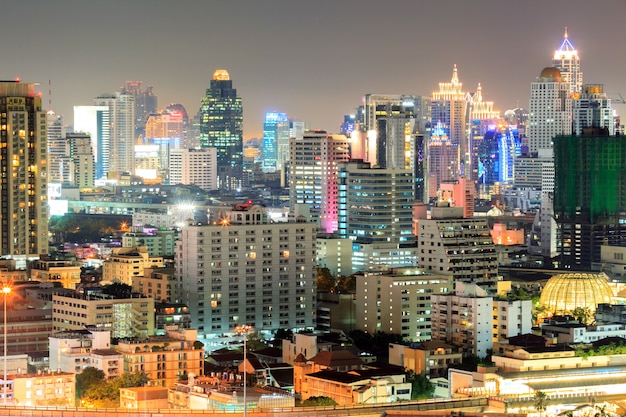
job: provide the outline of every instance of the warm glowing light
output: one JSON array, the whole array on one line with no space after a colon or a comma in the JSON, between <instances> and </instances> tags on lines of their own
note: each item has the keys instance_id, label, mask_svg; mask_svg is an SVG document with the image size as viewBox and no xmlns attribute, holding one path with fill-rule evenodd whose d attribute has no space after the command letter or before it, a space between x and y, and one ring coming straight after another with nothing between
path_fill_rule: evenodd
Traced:
<instances>
[{"instance_id":1,"label":"warm glowing light","mask_svg":"<svg viewBox=\"0 0 626 417\"><path fill-rule=\"evenodd\" d=\"M10 294L12 292L12 288L9 286L6 285L6 283L4 287L3 285L2 291L5 295Z\"/></svg>"}]
</instances>

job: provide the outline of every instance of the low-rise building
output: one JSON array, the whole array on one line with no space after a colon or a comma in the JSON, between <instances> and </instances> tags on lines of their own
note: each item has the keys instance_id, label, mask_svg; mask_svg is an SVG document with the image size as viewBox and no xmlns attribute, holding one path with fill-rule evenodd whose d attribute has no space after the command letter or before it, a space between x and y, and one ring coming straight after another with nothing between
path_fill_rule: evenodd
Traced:
<instances>
[{"instance_id":1,"label":"low-rise building","mask_svg":"<svg viewBox=\"0 0 626 417\"><path fill-rule=\"evenodd\" d=\"M348 372L342 372L331 370L324 370L310 374L304 376L302 392L302 398L304 402L307 398L320 396L332 398L338 405L347 406L358 404L386 404L398 401L411 399L412 384L406 381L406 377L404 369L400 367L390 365L382 368L355 370Z\"/></svg>"},{"instance_id":2,"label":"low-rise building","mask_svg":"<svg viewBox=\"0 0 626 417\"><path fill-rule=\"evenodd\" d=\"M179 329L175 326L166 328L165 336L153 336L146 339L129 339L118 341L117 350L124 356L124 372L143 372L147 374L153 385L164 387L173 387L176 382L187 379L190 374L202 376L204 372L204 348L196 343L197 339L197 329Z\"/></svg>"},{"instance_id":3,"label":"low-rise building","mask_svg":"<svg viewBox=\"0 0 626 417\"><path fill-rule=\"evenodd\" d=\"M146 338L154 333L154 300L137 293L132 293L128 295L118 295L104 293L100 290L83 293L79 293L69 290L57 290L52 297L53 312L52 317L53 331L57 332L69 330L79 330L89 326L94 326L101 329L110 330L112 338L124 338L133 337Z\"/></svg>"},{"instance_id":4,"label":"low-rise building","mask_svg":"<svg viewBox=\"0 0 626 417\"><path fill-rule=\"evenodd\" d=\"M152 297L157 302L166 302L170 303L179 302L181 298L180 289L175 278L175 269L172 267L165 267L161 268L144 268L143 275L133 276L132 285L133 291L138 292L148 297Z\"/></svg>"},{"instance_id":5,"label":"low-rise building","mask_svg":"<svg viewBox=\"0 0 626 417\"><path fill-rule=\"evenodd\" d=\"M157 386L146 386L142 387L120 388L120 408L138 410L151 410L168 408L168 388Z\"/></svg>"},{"instance_id":6,"label":"low-rise building","mask_svg":"<svg viewBox=\"0 0 626 417\"><path fill-rule=\"evenodd\" d=\"M32 262L29 266L30 272L30 280L42 282L58 283L64 288L75 289L77 285L81 283L81 267L76 261L47 259L43 258Z\"/></svg>"},{"instance_id":7,"label":"low-rise building","mask_svg":"<svg viewBox=\"0 0 626 417\"><path fill-rule=\"evenodd\" d=\"M463 353L461 348L453 346L441 341L429 341L418 344L413 344L409 346L398 344L390 344L389 355L389 363L393 365L400 366L417 374L425 375L431 378L442 377L447 375L447 369L461 364Z\"/></svg>"},{"instance_id":8,"label":"low-rise building","mask_svg":"<svg viewBox=\"0 0 626 417\"><path fill-rule=\"evenodd\" d=\"M7 395L12 395L14 404L27 407L36 406L60 406L75 407L75 394L76 376L74 373L66 372L47 372L49 373L25 374L17 374L9 377L13 382L13 392Z\"/></svg>"},{"instance_id":9,"label":"low-rise building","mask_svg":"<svg viewBox=\"0 0 626 417\"><path fill-rule=\"evenodd\" d=\"M114 248L111 255L107 260L103 262L103 273L102 280L108 282L118 282L132 286L134 277L144 276L144 268L159 268L163 267L163 258L160 256L151 256L148 252L147 246L136 246L132 247Z\"/></svg>"},{"instance_id":10,"label":"low-rise building","mask_svg":"<svg viewBox=\"0 0 626 417\"><path fill-rule=\"evenodd\" d=\"M404 340L419 342L431 340L431 294L450 294L453 288L452 277L413 268L399 268L383 272L364 272L356 275L356 287L355 306L357 311L356 322L357 329L373 334L380 331L392 334L400 334Z\"/></svg>"},{"instance_id":11,"label":"low-rise building","mask_svg":"<svg viewBox=\"0 0 626 417\"><path fill-rule=\"evenodd\" d=\"M87 367L93 367L102 371L107 379L119 376L123 367L123 356L118 352L112 349L110 345L110 330L92 328L86 329L66 331L53 334L49 339L50 343L50 369L79 374Z\"/></svg>"}]
</instances>

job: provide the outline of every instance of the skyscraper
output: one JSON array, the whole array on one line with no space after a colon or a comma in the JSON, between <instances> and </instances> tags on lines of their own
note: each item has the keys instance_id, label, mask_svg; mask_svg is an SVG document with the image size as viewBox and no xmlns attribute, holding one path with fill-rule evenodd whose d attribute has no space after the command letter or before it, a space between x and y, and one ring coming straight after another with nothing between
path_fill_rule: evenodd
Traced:
<instances>
[{"instance_id":1,"label":"skyscraper","mask_svg":"<svg viewBox=\"0 0 626 417\"><path fill-rule=\"evenodd\" d=\"M453 158L452 160L444 159L448 166L440 166L430 163L430 172L438 174L431 179L435 180L435 184L430 184L431 188L438 188L441 181L456 180L457 176L465 174L465 157L469 150L469 146L467 142L466 126L467 118L467 103L465 94L462 89L462 85L459 81L457 69L455 64L451 81L439 83L439 91L433 91L431 105L431 126L437 126L443 134L439 134L437 138L446 137L452 149L448 152ZM439 146L439 139L432 145Z\"/></svg>"},{"instance_id":2,"label":"skyscraper","mask_svg":"<svg viewBox=\"0 0 626 417\"><path fill-rule=\"evenodd\" d=\"M290 163L289 170L290 218L294 220L303 215L307 221L317 222L321 230L326 233L332 233L337 229L338 177L338 162L347 162L350 158L348 139L343 135L331 135L324 131L306 131L301 139L290 138Z\"/></svg>"},{"instance_id":3,"label":"skyscraper","mask_svg":"<svg viewBox=\"0 0 626 417\"><path fill-rule=\"evenodd\" d=\"M569 39L566 26L563 40L559 48L555 52L553 57L552 66L559 69L562 79L562 81L568 84L569 93L580 92L583 84L583 74L580 68L580 59L577 51Z\"/></svg>"},{"instance_id":4,"label":"skyscraper","mask_svg":"<svg viewBox=\"0 0 626 417\"><path fill-rule=\"evenodd\" d=\"M263 140L263 151L262 149L263 160L262 167L264 172L273 172L282 169L289 160L289 121L286 113L270 112L265 114Z\"/></svg>"},{"instance_id":5,"label":"skyscraper","mask_svg":"<svg viewBox=\"0 0 626 417\"><path fill-rule=\"evenodd\" d=\"M552 149L552 140L554 136L562 134L567 135L571 133L571 110L572 102L570 96L570 84L564 82L558 69L554 67L546 67L541 72L537 80L531 83L531 93L529 105L529 150L531 154L536 154L542 149Z\"/></svg>"},{"instance_id":6,"label":"skyscraper","mask_svg":"<svg viewBox=\"0 0 626 417\"><path fill-rule=\"evenodd\" d=\"M114 173L129 173L134 174L134 147L136 143L135 128L136 125L134 96L130 94L116 92L111 94L102 94L94 99L94 105L108 107L109 111L110 132L111 134L108 148L103 150L109 154L109 170L103 174Z\"/></svg>"},{"instance_id":7,"label":"skyscraper","mask_svg":"<svg viewBox=\"0 0 626 417\"><path fill-rule=\"evenodd\" d=\"M353 271L366 271L377 265L387 265L391 267L412 266L417 265L417 251L412 228L412 210L414 199L414 184L412 171L402 168L389 168L373 167L368 163L358 160L339 164L338 215L338 236L353 240Z\"/></svg>"},{"instance_id":8,"label":"skyscraper","mask_svg":"<svg viewBox=\"0 0 626 417\"><path fill-rule=\"evenodd\" d=\"M368 94L365 97L365 120L364 127L368 132L368 137L372 138L369 145L375 147L369 151L370 163L385 168L411 169L411 139L415 125L415 104L413 96Z\"/></svg>"},{"instance_id":9,"label":"skyscraper","mask_svg":"<svg viewBox=\"0 0 626 417\"><path fill-rule=\"evenodd\" d=\"M69 178L69 171L68 148L65 136L65 128L62 114L58 115L53 111L47 111L47 137L48 149L47 153L48 157L48 181L56 183L67 183Z\"/></svg>"},{"instance_id":10,"label":"skyscraper","mask_svg":"<svg viewBox=\"0 0 626 417\"><path fill-rule=\"evenodd\" d=\"M111 154L109 153L111 137L111 121L110 110L108 106L74 106L74 128L75 132L87 133L91 138L92 148L96 166L95 169L95 178L98 180L105 178L109 171Z\"/></svg>"},{"instance_id":11,"label":"skyscraper","mask_svg":"<svg viewBox=\"0 0 626 417\"><path fill-rule=\"evenodd\" d=\"M218 185L219 189L234 190L240 189L245 185L243 181L243 112L241 98L237 96L237 90L234 88L228 72L222 69L218 69L214 72L210 85L201 101L200 114L200 148L215 147L217 151Z\"/></svg>"},{"instance_id":12,"label":"skyscraper","mask_svg":"<svg viewBox=\"0 0 626 417\"><path fill-rule=\"evenodd\" d=\"M0 243L1 255L26 258L35 257L48 252L47 182L46 114L42 109L41 97L34 93L35 84L7 81L0 81L0 113L2 121L0 132L0 168L4 174L0 180Z\"/></svg>"},{"instance_id":13,"label":"skyscraper","mask_svg":"<svg viewBox=\"0 0 626 417\"><path fill-rule=\"evenodd\" d=\"M585 84L580 92L575 95L572 104L573 134L582 134L584 128L591 127L602 128L606 128L611 136L615 134L616 130L616 120L612 106L611 100L604 92L603 84Z\"/></svg>"},{"instance_id":14,"label":"skyscraper","mask_svg":"<svg viewBox=\"0 0 626 417\"><path fill-rule=\"evenodd\" d=\"M86 133L67 133L66 138L70 152L69 151L68 178L71 185L80 189L85 188L93 188L95 176L95 164L90 135Z\"/></svg>"},{"instance_id":15,"label":"skyscraper","mask_svg":"<svg viewBox=\"0 0 626 417\"><path fill-rule=\"evenodd\" d=\"M560 267L586 271L600 265L600 249L602 245L626 246L626 157L626 136L609 136L607 129L589 127L583 130L582 135L558 136L554 138L555 175L554 196L554 214L558 225L557 232L557 249L559 253Z\"/></svg>"}]
</instances>

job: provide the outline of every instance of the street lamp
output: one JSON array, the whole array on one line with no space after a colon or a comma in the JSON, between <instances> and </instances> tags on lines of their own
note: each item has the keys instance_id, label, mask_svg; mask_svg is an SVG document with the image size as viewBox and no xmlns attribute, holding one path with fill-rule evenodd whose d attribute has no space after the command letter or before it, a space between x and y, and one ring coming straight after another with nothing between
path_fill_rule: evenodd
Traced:
<instances>
[{"instance_id":1,"label":"street lamp","mask_svg":"<svg viewBox=\"0 0 626 417\"><path fill-rule=\"evenodd\" d=\"M246 389L247 384L246 371L247 349L247 336L250 331L252 331L252 326L248 325L241 325L235 327L235 331L240 334L243 334L244 338L243 351L243 403L244 401L243 410L243 417L246 417L247 408Z\"/></svg>"},{"instance_id":2,"label":"street lamp","mask_svg":"<svg viewBox=\"0 0 626 417\"><path fill-rule=\"evenodd\" d=\"M5 406L7 403L7 298L12 290L10 286L4 283L2 289L4 300L4 316L3 314L4 321L4 325L3 329L4 335L4 353L3 366L4 370L3 385L4 383L3 392L3 402Z\"/></svg>"}]
</instances>

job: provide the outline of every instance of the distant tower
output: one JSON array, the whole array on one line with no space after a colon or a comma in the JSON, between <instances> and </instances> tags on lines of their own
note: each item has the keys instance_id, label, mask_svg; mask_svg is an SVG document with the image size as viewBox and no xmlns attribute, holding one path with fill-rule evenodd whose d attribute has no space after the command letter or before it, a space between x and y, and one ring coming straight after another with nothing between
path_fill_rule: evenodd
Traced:
<instances>
[{"instance_id":1,"label":"distant tower","mask_svg":"<svg viewBox=\"0 0 626 417\"><path fill-rule=\"evenodd\" d=\"M65 137L65 129L63 115L57 115L53 110L47 111L47 128L48 158L48 181L52 183L68 183L69 171L68 149Z\"/></svg>"},{"instance_id":2,"label":"distant tower","mask_svg":"<svg viewBox=\"0 0 626 417\"><path fill-rule=\"evenodd\" d=\"M582 90L583 80L583 74L580 68L580 59L576 50L568 37L567 26L565 29L564 37L559 49L555 50L552 65L560 71L563 82L567 83L569 87L569 93L579 92Z\"/></svg>"},{"instance_id":3,"label":"distant tower","mask_svg":"<svg viewBox=\"0 0 626 417\"><path fill-rule=\"evenodd\" d=\"M272 172L281 170L289 159L289 122L286 113L270 112L265 114L263 140L263 172Z\"/></svg>"},{"instance_id":4,"label":"distant tower","mask_svg":"<svg viewBox=\"0 0 626 417\"><path fill-rule=\"evenodd\" d=\"M350 158L347 138L343 135L331 135L324 131L306 131L301 139L290 138L289 194L290 198L290 220L297 220L301 215L307 221L313 221L318 223L321 231L325 233L331 233L337 230L338 202L338 162L347 162Z\"/></svg>"},{"instance_id":5,"label":"distant tower","mask_svg":"<svg viewBox=\"0 0 626 417\"><path fill-rule=\"evenodd\" d=\"M92 147L91 138L88 133L67 133L66 138L69 149L69 163L68 167L69 183L74 186L80 189L94 187L95 169L95 162Z\"/></svg>"},{"instance_id":6,"label":"distant tower","mask_svg":"<svg viewBox=\"0 0 626 417\"><path fill-rule=\"evenodd\" d=\"M100 180L106 177L109 171L110 161L111 156L109 151L112 132L110 109L108 106L74 106L74 128L75 132L87 133L91 138L92 148L96 166L95 169L95 179Z\"/></svg>"},{"instance_id":7,"label":"distant tower","mask_svg":"<svg viewBox=\"0 0 626 417\"><path fill-rule=\"evenodd\" d=\"M443 82L439 83L439 91L433 91L431 105L431 126L439 125L450 144L454 149L453 153L454 157L449 166L443 167L431 166L431 173L442 172L448 172L448 177L434 177L436 184L431 184L431 187L437 187L441 181L450 180L455 180L459 175L463 175L465 170L465 158L469 151L467 141L466 122L467 102L465 94L462 90L462 85L459 81L456 64L453 69L452 79L449 83Z\"/></svg>"},{"instance_id":8,"label":"distant tower","mask_svg":"<svg viewBox=\"0 0 626 417\"><path fill-rule=\"evenodd\" d=\"M110 120L111 134L108 149L103 150L109 154L109 173L129 173L134 174L134 168L135 122L135 113L134 95L116 92L112 94L102 94L94 99L94 105L108 107Z\"/></svg>"},{"instance_id":9,"label":"distant tower","mask_svg":"<svg viewBox=\"0 0 626 417\"><path fill-rule=\"evenodd\" d=\"M531 83L531 93L529 105L529 150L531 154L535 154L542 150L552 150L552 139L559 134L570 134L572 126L571 117L570 85L563 81L559 69L554 67L547 67L542 70L537 80Z\"/></svg>"},{"instance_id":10,"label":"distant tower","mask_svg":"<svg viewBox=\"0 0 626 417\"><path fill-rule=\"evenodd\" d=\"M48 252L47 179L46 114L42 109L41 97L35 94L35 84L6 81L1 81L0 86L0 111L3 127L0 131L0 166L3 173L0 183L0 215L3 220L0 224L0 255L27 258L37 257Z\"/></svg>"},{"instance_id":11,"label":"distant tower","mask_svg":"<svg viewBox=\"0 0 626 417\"><path fill-rule=\"evenodd\" d=\"M218 69L214 72L210 85L201 101L200 114L200 148L213 147L217 148L218 185L219 189L236 190L243 187L243 116L242 101L233 85L228 72L222 69Z\"/></svg>"}]
</instances>

